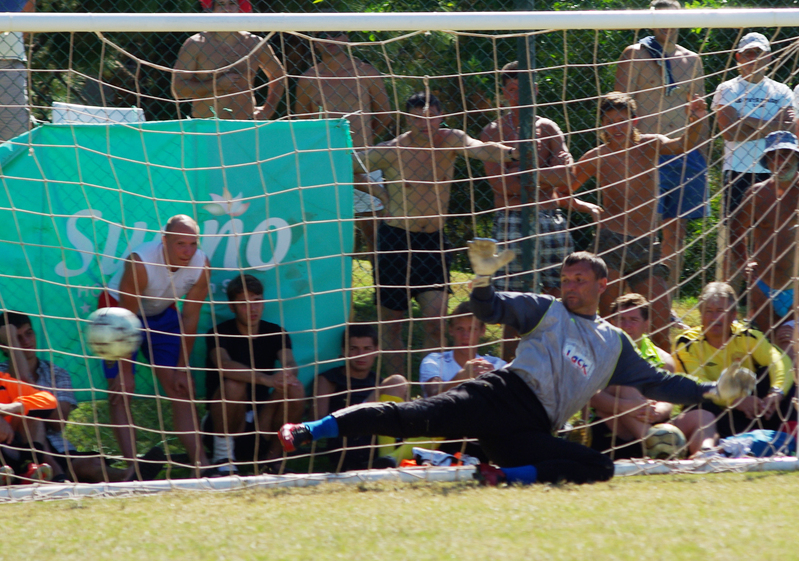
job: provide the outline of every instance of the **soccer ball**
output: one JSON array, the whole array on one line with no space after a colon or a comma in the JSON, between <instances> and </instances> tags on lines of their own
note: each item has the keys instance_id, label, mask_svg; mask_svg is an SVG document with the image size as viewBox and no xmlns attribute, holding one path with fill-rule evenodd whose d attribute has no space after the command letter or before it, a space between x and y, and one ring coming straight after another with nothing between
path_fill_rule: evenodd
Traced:
<instances>
[{"instance_id":1,"label":"soccer ball","mask_svg":"<svg viewBox=\"0 0 799 561\"><path fill-rule=\"evenodd\" d=\"M644 449L647 457L660 460L674 457L679 458L685 456L687 440L685 436L681 430L672 424L664 423L655 425L650 428L644 439Z\"/></svg>"},{"instance_id":2,"label":"soccer ball","mask_svg":"<svg viewBox=\"0 0 799 561\"><path fill-rule=\"evenodd\" d=\"M87 340L90 350L96 355L106 360L114 361L131 356L139 347L142 341L142 324L136 315L126 309L118 307L99 308L89 316L89 325L87 331Z\"/></svg>"}]
</instances>

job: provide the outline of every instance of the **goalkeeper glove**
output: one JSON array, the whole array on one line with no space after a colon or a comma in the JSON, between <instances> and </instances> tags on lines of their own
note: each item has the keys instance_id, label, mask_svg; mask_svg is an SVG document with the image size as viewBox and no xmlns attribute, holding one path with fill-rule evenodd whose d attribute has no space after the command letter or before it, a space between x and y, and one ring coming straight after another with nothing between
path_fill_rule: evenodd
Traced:
<instances>
[{"instance_id":1,"label":"goalkeeper glove","mask_svg":"<svg viewBox=\"0 0 799 561\"><path fill-rule=\"evenodd\" d=\"M480 238L476 238L468 242L468 255L474 272L476 276L473 281L473 287L484 287L490 284L491 278L496 271L502 268L513 260L515 256L513 250L505 250L497 255L497 241L492 239Z\"/></svg>"},{"instance_id":2,"label":"goalkeeper glove","mask_svg":"<svg viewBox=\"0 0 799 561\"><path fill-rule=\"evenodd\" d=\"M741 366L739 361L735 361L732 365L723 370L714 388L707 396L728 406L737 401L752 394L756 386L756 377L754 373L747 368Z\"/></svg>"}]
</instances>

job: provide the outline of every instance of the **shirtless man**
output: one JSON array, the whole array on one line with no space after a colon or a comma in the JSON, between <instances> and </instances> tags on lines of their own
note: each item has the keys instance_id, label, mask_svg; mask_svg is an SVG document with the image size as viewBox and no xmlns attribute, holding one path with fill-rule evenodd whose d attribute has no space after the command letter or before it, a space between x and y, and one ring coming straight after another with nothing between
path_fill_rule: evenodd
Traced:
<instances>
[{"instance_id":1,"label":"shirtless man","mask_svg":"<svg viewBox=\"0 0 799 561\"><path fill-rule=\"evenodd\" d=\"M500 144L479 142L458 129L439 128L443 120L439 99L418 92L406 101L408 131L389 141L354 156L355 171L361 173L382 170L386 186L374 184L356 186L379 197L387 209L389 218L380 224L377 237L377 260L375 271L376 294L382 326L382 346L390 373L404 373L404 356L402 352L401 321L410 305L410 298L415 298L425 318L432 318L424 322L424 348L428 351L443 347L441 322L447 308L450 254L446 250L448 245L443 230L449 205L451 184L458 155L501 163L515 158L516 150Z\"/></svg>"},{"instance_id":2,"label":"shirtless man","mask_svg":"<svg viewBox=\"0 0 799 561\"><path fill-rule=\"evenodd\" d=\"M560 297L560 265L565 257L573 251L573 242L566 218L553 200L556 190L567 191L572 178L570 171L573 159L567 148L564 136L558 125L551 120L536 116L535 130L537 165L536 173L538 194L528 196L528 201L539 203L536 210L530 212L530 235L540 234L536 246L534 269L540 273L540 286L532 287L534 291ZM497 210L494 215L493 238L501 242L511 242L522 237L522 193L519 164L513 161L505 164L490 162L484 164L487 177L494 193L494 206ZM519 141L520 117L518 62L514 61L503 66L501 77L503 96L510 110L498 120L491 123L483 129L480 139L485 142L515 142ZM505 269L506 277L496 279L499 290L522 292L530 289L519 254L522 249L520 243L509 243L507 247L516 251L517 257ZM510 326L504 325L502 355L505 361L512 360L516 349L518 333Z\"/></svg>"},{"instance_id":3,"label":"shirtless man","mask_svg":"<svg viewBox=\"0 0 799 561\"><path fill-rule=\"evenodd\" d=\"M265 39L247 32L220 33L214 32L202 32L189 37L180 49L172 77L173 96L178 100L193 99L192 117L244 120L263 120L271 118L284 92L285 71ZM265 73L269 81L267 98L263 106L256 107L252 84L259 68ZM213 0L213 13L239 13L238 0Z\"/></svg>"},{"instance_id":4,"label":"shirtless man","mask_svg":"<svg viewBox=\"0 0 799 561\"><path fill-rule=\"evenodd\" d=\"M687 127L685 108L686 100L696 94L702 96L704 92L704 75L702 61L697 54L677 44L679 29L652 29L653 36L646 37L625 49L616 68L615 90L630 94L637 103L639 119L637 127L642 134L661 134L674 138ZM700 218L707 214L707 147L703 146L679 156L661 155L659 159L660 197L657 210L663 217L662 251L665 264L670 268L669 285L677 286L682 267L680 258L688 220ZM682 9L678 0L653 0L649 6L654 9ZM707 133L707 126L703 126L703 134Z\"/></svg>"},{"instance_id":5,"label":"shirtless man","mask_svg":"<svg viewBox=\"0 0 799 561\"><path fill-rule=\"evenodd\" d=\"M799 206L799 144L795 135L787 131L778 131L768 135L765 140L766 148L761 159L761 165L771 171L772 177L764 182L753 185L748 191L737 213L738 223L751 235L751 251L747 251L747 274L750 288L749 301L755 326L764 333L769 334L778 347L794 358L793 335L794 331L796 303L792 279L795 269L797 227L799 227L796 211Z\"/></svg>"},{"instance_id":6,"label":"shirtless man","mask_svg":"<svg viewBox=\"0 0 799 561\"><path fill-rule=\"evenodd\" d=\"M188 366L198 324L200 311L209 289L209 260L198 247L199 228L195 221L187 215L175 215L168 220L162 238L139 245L125 259L125 267L109 281L108 288L100 297L100 307L117 306L125 308L139 316L145 329L145 334L141 349L152 366L156 376L172 404L174 429L194 465L206 466L208 462L197 433L198 422L193 402L192 381ZM129 359L103 363L108 384L110 417L122 453L128 461L135 457L135 430L130 408L130 400L135 391L134 362L138 351ZM176 303L183 298L181 310L177 310Z\"/></svg>"},{"instance_id":7,"label":"shirtless man","mask_svg":"<svg viewBox=\"0 0 799 561\"><path fill-rule=\"evenodd\" d=\"M637 128L636 102L628 95L614 91L600 99L601 130L600 135L603 144L585 154L574 166L575 179L571 191L576 190L592 177L596 178L604 213L598 232L598 251L609 267L608 287L600 299L601 315L608 316L612 303L622 292L622 283L626 282L630 289L647 297L652 304L651 314L654 344L662 348L669 348L668 326L670 305L667 290L668 268L660 262L659 243L652 233L658 224L657 207L658 196L657 165L659 156L681 154L694 148L699 142L706 110L704 101L696 96L687 106L690 124L684 136L672 138L657 134L642 135Z\"/></svg>"},{"instance_id":8,"label":"shirtless man","mask_svg":"<svg viewBox=\"0 0 799 561\"><path fill-rule=\"evenodd\" d=\"M345 32L319 32L314 43L321 60L302 75L297 83L294 113L299 118L348 118L353 145L357 150L375 145L375 139L389 132L393 122L390 103L381 73L371 65L352 57L346 47L350 40ZM377 215L382 208L382 203L361 191L355 191L354 196L355 213L360 217ZM358 220L358 225L363 232L370 255L374 253L375 219ZM361 175L354 180L363 183L367 179Z\"/></svg>"},{"instance_id":9,"label":"shirtless man","mask_svg":"<svg viewBox=\"0 0 799 561\"><path fill-rule=\"evenodd\" d=\"M320 32L314 45L321 59L298 79L296 91L295 115L300 118L348 118L354 147L360 149L375 145L374 139L389 132L392 124L391 107L381 73L371 65L352 57L345 44L350 42L346 32Z\"/></svg>"}]
</instances>

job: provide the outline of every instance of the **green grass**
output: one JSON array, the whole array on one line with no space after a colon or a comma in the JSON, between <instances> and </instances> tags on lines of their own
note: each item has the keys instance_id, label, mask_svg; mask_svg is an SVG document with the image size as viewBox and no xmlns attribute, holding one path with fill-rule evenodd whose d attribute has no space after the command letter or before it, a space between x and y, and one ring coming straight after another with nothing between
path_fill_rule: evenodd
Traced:
<instances>
[{"instance_id":1,"label":"green grass","mask_svg":"<svg viewBox=\"0 0 799 561\"><path fill-rule=\"evenodd\" d=\"M582 486L533 486L525 488L480 488L472 484L366 484L359 486L324 485L308 489L252 490L233 492L171 492L154 496L9 504L0 509L0 523L3 527L3 558L127 560L193 559L346 560L397 559L432 560L524 559L669 560L797 559L793 514L799 510L799 473L693 475L618 478L608 483Z\"/></svg>"}]
</instances>

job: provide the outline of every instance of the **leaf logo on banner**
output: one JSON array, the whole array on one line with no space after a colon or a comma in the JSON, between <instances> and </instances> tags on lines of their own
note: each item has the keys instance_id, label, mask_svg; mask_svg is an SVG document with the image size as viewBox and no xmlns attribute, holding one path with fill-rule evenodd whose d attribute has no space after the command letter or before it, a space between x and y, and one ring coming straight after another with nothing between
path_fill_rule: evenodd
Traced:
<instances>
[{"instance_id":1,"label":"leaf logo on banner","mask_svg":"<svg viewBox=\"0 0 799 561\"><path fill-rule=\"evenodd\" d=\"M209 203L203 206L204 210L215 216L228 215L232 217L236 217L245 213L250 206L249 202L245 203L241 201L242 197L242 192L238 193L236 197L232 197L230 192L225 186L221 196L213 193L209 193L214 203Z\"/></svg>"}]
</instances>

